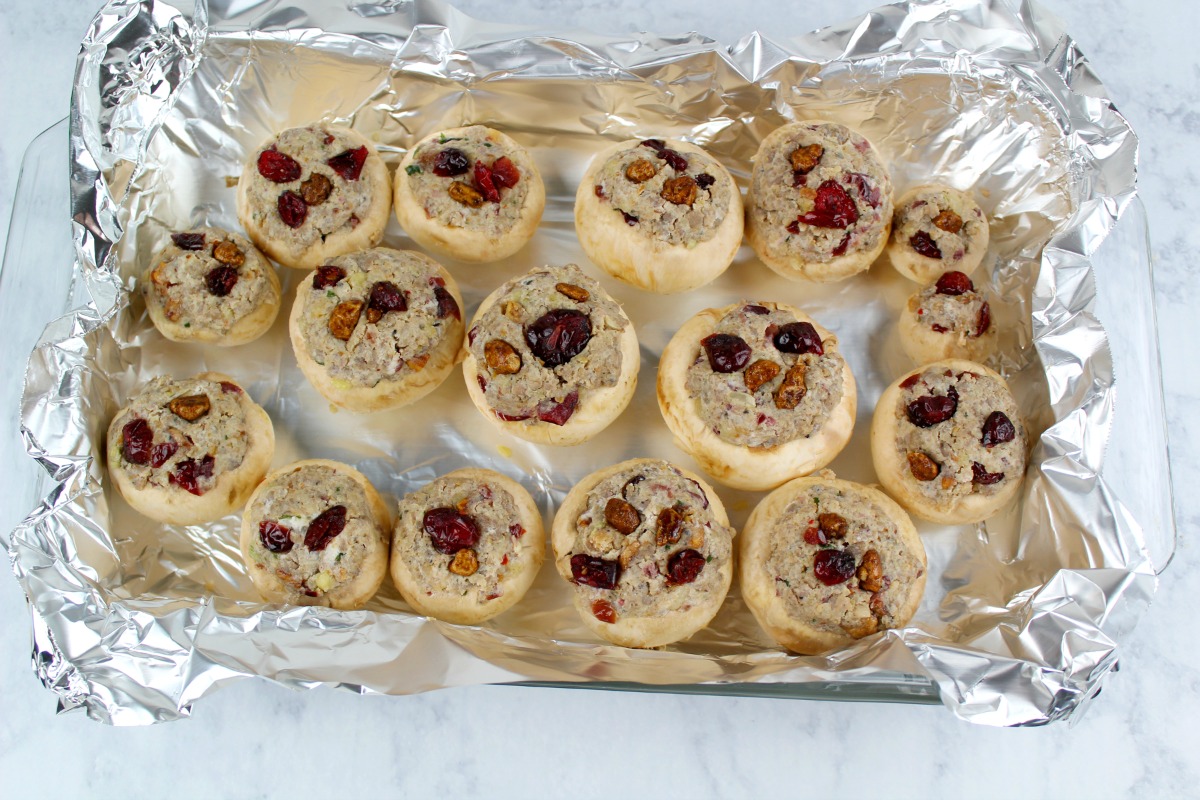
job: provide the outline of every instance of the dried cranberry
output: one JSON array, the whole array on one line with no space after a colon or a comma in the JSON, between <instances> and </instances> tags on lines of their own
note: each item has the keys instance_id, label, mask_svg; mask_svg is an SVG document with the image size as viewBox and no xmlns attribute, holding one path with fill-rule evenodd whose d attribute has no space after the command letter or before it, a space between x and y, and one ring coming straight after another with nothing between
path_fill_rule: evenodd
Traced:
<instances>
[{"instance_id":1,"label":"dried cranberry","mask_svg":"<svg viewBox=\"0 0 1200 800\"><path fill-rule=\"evenodd\" d=\"M288 183L299 179L302 171L300 164L294 159L273 149L262 151L257 160L257 169L264 178L276 183Z\"/></svg>"},{"instance_id":2,"label":"dried cranberry","mask_svg":"<svg viewBox=\"0 0 1200 800\"><path fill-rule=\"evenodd\" d=\"M456 508L442 507L426 511L423 518L423 528L430 537L433 547L439 552L446 554L453 554L465 548L473 548L480 540L480 531L473 517L460 513Z\"/></svg>"},{"instance_id":3,"label":"dried cranberry","mask_svg":"<svg viewBox=\"0 0 1200 800\"><path fill-rule=\"evenodd\" d=\"M289 190L282 193L279 197L277 203L278 212L285 225L292 228L298 228L304 223L307 215L307 205L299 193Z\"/></svg>"},{"instance_id":4,"label":"dried cranberry","mask_svg":"<svg viewBox=\"0 0 1200 800\"><path fill-rule=\"evenodd\" d=\"M325 289L335 285L345 278L346 274L345 270L337 266L329 265L317 267L313 282L313 289Z\"/></svg>"},{"instance_id":5,"label":"dried cranberry","mask_svg":"<svg viewBox=\"0 0 1200 800\"><path fill-rule=\"evenodd\" d=\"M594 185L594 193L596 197L602 199L606 197L603 187L600 184Z\"/></svg>"},{"instance_id":6,"label":"dried cranberry","mask_svg":"<svg viewBox=\"0 0 1200 800\"><path fill-rule=\"evenodd\" d=\"M641 144L655 150L657 156L667 162L670 167L681 173L686 171L688 167L688 161L678 152L665 147L665 143L661 140L655 139L649 139L641 142Z\"/></svg>"},{"instance_id":7,"label":"dried cranberry","mask_svg":"<svg viewBox=\"0 0 1200 800\"><path fill-rule=\"evenodd\" d=\"M926 257L934 259L942 259L942 253L937 245L927 233L923 231L918 231L910 237L909 242L910 246L920 254Z\"/></svg>"},{"instance_id":8,"label":"dried cranberry","mask_svg":"<svg viewBox=\"0 0 1200 800\"><path fill-rule=\"evenodd\" d=\"M469 345L473 345L478 334L478 326L473 326L468 332L467 336Z\"/></svg>"},{"instance_id":9,"label":"dried cranberry","mask_svg":"<svg viewBox=\"0 0 1200 800\"><path fill-rule=\"evenodd\" d=\"M222 266L211 269L205 276L205 282L208 292L217 297L224 297L229 295L239 279L237 268L229 266Z\"/></svg>"},{"instance_id":10,"label":"dried cranberry","mask_svg":"<svg viewBox=\"0 0 1200 800\"><path fill-rule=\"evenodd\" d=\"M979 485L990 485L1000 482L1004 477L1004 473L988 473L983 465L978 462L972 462L972 483Z\"/></svg>"},{"instance_id":11,"label":"dried cranberry","mask_svg":"<svg viewBox=\"0 0 1200 800\"><path fill-rule=\"evenodd\" d=\"M789 223L786 229L789 233L794 234L799 234L799 220L797 219Z\"/></svg>"},{"instance_id":12,"label":"dried cranberry","mask_svg":"<svg viewBox=\"0 0 1200 800\"><path fill-rule=\"evenodd\" d=\"M160 467L164 464L177 452L179 445L171 440L160 444L152 445L150 452L150 465L156 468Z\"/></svg>"},{"instance_id":13,"label":"dried cranberry","mask_svg":"<svg viewBox=\"0 0 1200 800\"><path fill-rule=\"evenodd\" d=\"M994 411L987 418L982 428L981 445L991 448L997 444L1013 441L1016 435L1015 427L1009 418L1003 413L999 411Z\"/></svg>"},{"instance_id":14,"label":"dried cranberry","mask_svg":"<svg viewBox=\"0 0 1200 800\"><path fill-rule=\"evenodd\" d=\"M578 391L573 391L566 396L562 402L556 402L552 400L544 400L537 406L537 417L541 421L560 426L565 424L572 416L578 405Z\"/></svg>"},{"instance_id":15,"label":"dried cranberry","mask_svg":"<svg viewBox=\"0 0 1200 800\"><path fill-rule=\"evenodd\" d=\"M711 174L705 173L700 173L695 178L697 185L700 189L707 189L715 183L715 179Z\"/></svg>"},{"instance_id":16,"label":"dried cranberry","mask_svg":"<svg viewBox=\"0 0 1200 800\"><path fill-rule=\"evenodd\" d=\"M822 228L845 228L857 222L859 216L855 202L842 186L833 180L826 180L818 187L813 209L797 218L798 222Z\"/></svg>"},{"instance_id":17,"label":"dried cranberry","mask_svg":"<svg viewBox=\"0 0 1200 800\"><path fill-rule=\"evenodd\" d=\"M265 520L260 522L259 529L260 542L264 548L273 553L287 553L292 549L294 544L290 536L290 529L273 520Z\"/></svg>"},{"instance_id":18,"label":"dried cranberry","mask_svg":"<svg viewBox=\"0 0 1200 800\"><path fill-rule=\"evenodd\" d=\"M495 160L491 166L492 178L495 185L500 188L513 188L518 182L520 178L520 172L513 162L506 155Z\"/></svg>"},{"instance_id":19,"label":"dried cranberry","mask_svg":"<svg viewBox=\"0 0 1200 800\"><path fill-rule=\"evenodd\" d=\"M945 333L949 330L946 327L936 323L931 324L931 328L934 332L941 333Z\"/></svg>"},{"instance_id":20,"label":"dried cranberry","mask_svg":"<svg viewBox=\"0 0 1200 800\"><path fill-rule=\"evenodd\" d=\"M848 181L857 188L860 197L875 209L879 206L881 198L881 194L878 188L872 183L868 177L860 173L850 173L848 176Z\"/></svg>"},{"instance_id":21,"label":"dried cranberry","mask_svg":"<svg viewBox=\"0 0 1200 800\"><path fill-rule=\"evenodd\" d=\"M709 363L713 371L719 373L731 373L740 371L745 368L749 361L752 352L750 346L742 339L736 335L720 333L714 333L701 340L701 344L705 349Z\"/></svg>"},{"instance_id":22,"label":"dried cranberry","mask_svg":"<svg viewBox=\"0 0 1200 800\"><path fill-rule=\"evenodd\" d=\"M814 573L821 582L828 586L838 585L845 582L856 573L856 563L853 555L849 550L825 549L817 552L814 556Z\"/></svg>"},{"instance_id":23,"label":"dried cranberry","mask_svg":"<svg viewBox=\"0 0 1200 800\"><path fill-rule=\"evenodd\" d=\"M747 305L743 307L743 312L759 315L765 315L769 313L769 309L760 305Z\"/></svg>"},{"instance_id":24,"label":"dried cranberry","mask_svg":"<svg viewBox=\"0 0 1200 800\"><path fill-rule=\"evenodd\" d=\"M808 354L823 355L823 343L815 328L811 323L799 321L786 324L778 328L773 337L774 346L782 352L796 354Z\"/></svg>"},{"instance_id":25,"label":"dried cranberry","mask_svg":"<svg viewBox=\"0 0 1200 800\"><path fill-rule=\"evenodd\" d=\"M669 557L667 566L668 584L673 585L681 585L690 583L696 580L706 563L705 557L696 550L688 548L677 552Z\"/></svg>"},{"instance_id":26,"label":"dried cranberry","mask_svg":"<svg viewBox=\"0 0 1200 800\"><path fill-rule=\"evenodd\" d=\"M486 200L492 202L500 202L501 197L499 191L494 182L491 169L481 161L476 161L474 167L474 181L476 186L483 195Z\"/></svg>"},{"instance_id":27,"label":"dried cranberry","mask_svg":"<svg viewBox=\"0 0 1200 800\"><path fill-rule=\"evenodd\" d=\"M619 581L621 570L619 562L614 560L606 560L584 554L574 554L570 561L572 576L575 583L601 589L614 589Z\"/></svg>"},{"instance_id":28,"label":"dried cranberry","mask_svg":"<svg viewBox=\"0 0 1200 800\"><path fill-rule=\"evenodd\" d=\"M899 384L900 388L907 389L915 385L920 379L920 374L915 373L905 379Z\"/></svg>"},{"instance_id":29,"label":"dried cranberry","mask_svg":"<svg viewBox=\"0 0 1200 800\"><path fill-rule=\"evenodd\" d=\"M702 504L702 508L706 509L709 508L709 501L704 490L696 480L688 479L688 482L692 484L695 488L695 494L700 500Z\"/></svg>"},{"instance_id":30,"label":"dried cranberry","mask_svg":"<svg viewBox=\"0 0 1200 800\"><path fill-rule=\"evenodd\" d=\"M965 273L958 271L950 271L941 275L936 282L936 293L946 295L957 296L974 290L973 283Z\"/></svg>"},{"instance_id":31,"label":"dried cranberry","mask_svg":"<svg viewBox=\"0 0 1200 800\"><path fill-rule=\"evenodd\" d=\"M928 428L952 418L956 414L958 397L956 392L952 387L946 396L927 395L916 399L909 403L906 410L909 421L914 425L921 428Z\"/></svg>"},{"instance_id":32,"label":"dried cranberry","mask_svg":"<svg viewBox=\"0 0 1200 800\"><path fill-rule=\"evenodd\" d=\"M509 531L510 535L519 538L523 537L525 530L523 526L519 524L515 523L510 526Z\"/></svg>"},{"instance_id":33,"label":"dried cranberry","mask_svg":"<svg viewBox=\"0 0 1200 800\"><path fill-rule=\"evenodd\" d=\"M470 168L470 159L464 152L456 148L450 147L439 152L435 157L433 162L432 171L437 177L453 177L466 173Z\"/></svg>"},{"instance_id":34,"label":"dried cranberry","mask_svg":"<svg viewBox=\"0 0 1200 800\"><path fill-rule=\"evenodd\" d=\"M850 233L847 233L838 244L832 250L831 255L835 257L839 257L845 254L848 248L851 238Z\"/></svg>"},{"instance_id":35,"label":"dried cranberry","mask_svg":"<svg viewBox=\"0 0 1200 800\"><path fill-rule=\"evenodd\" d=\"M312 520L305 534L304 545L309 551L322 551L345 529L347 509L342 505L337 505L327 509Z\"/></svg>"},{"instance_id":36,"label":"dried cranberry","mask_svg":"<svg viewBox=\"0 0 1200 800\"><path fill-rule=\"evenodd\" d=\"M623 215L624 220L626 224L632 226L636 225L639 221L639 217L624 211L620 211Z\"/></svg>"},{"instance_id":37,"label":"dried cranberry","mask_svg":"<svg viewBox=\"0 0 1200 800\"><path fill-rule=\"evenodd\" d=\"M172 233L171 238L172 242L178 247L184 250L191 251L199 251L204 249L206 237L204 233Z\"/></svg>"},{"instance_id":38,"label":"dried cranberry","mask_svg":"<svg viewBox=\"0 0 1200 800\"><path fill-rule=\"evenodd\" d=\"M449 316L453 316L457 319L461 320L461 313L458 304L450 292L441 286L434 287L434 293L437 303L437 310L436 314L439 319Z\"/></svg>"},{"instance_id":39,"label":"dried cranberry","mask_svg":"<svg viewBox=\"0 0 1200 800\"><path fill-rule=\"evenodd\" d=\"M648 139L640 142L640 145L647 147L653 150L657 153L665 148L665 144L662 140L656 139Z\"/></svg>"},{"instance_id":40,"label":"dried cranberry","mask_svg":"<svg viewBox=\"0 0 1200 800\"><path fill-rule=\"evenodd\" d=\"M805 530L803 538L808 545L819 546L827 544L828 540L825 534L816 526L810 526Z\"/></svg>"},{"instance_id":41,"label":"dried cranberry","mask_svg":"<svg viewBox=\"0 0 1200 800\"><path fill-rule=\"evenodd\" d=\"M204 490L199 487L199 479L212 477L215 461L213 455L205 455L199 462L190 458L177 463L175 471L167 477L169 482L197 496L204 495Z\"/></svg>"},{"instance_id":42,"label":"dried cranberry","mask_svg":"<svg viewBox=\"0 0 1200 800\"><path fill-rule=\"evenodd\" d=\"M991 320L990 309L989 305L986 301L982 303L978 316L976 328L974 334L976 337L981 336L986 332L990 326Z\"/></svg>"},{"instance_id":43,"label":"dried cranberry","mask_svg":"<svg viewBox=\"0 0 1200 800\"><path fill-rule=\"evenodd\" d=\"M537 358L548 368L553 368L568 362L585 349L593 333L589 316L575 309L556 309L547 312L525 328L524 334L526 343Z\"/></svg>"},{"instance_id":44,"label":"dried cranberry","mask_svg":"<svg viewBox=\"0 0 1200 800\"><path fill-rule=\"evenodd\" d=\"M220 384L223 392L228 393L235 393L239 394L243 392L242 388L236 384L226 381L221 381Z\"/></svg>"},{"instance_id":45,"label":"dried cranberry","mask_svg":"<svg viewBox=\"0 0 1200 800\"><path fill-rule=\"evenodd\" d=\"M608 601L600 599L592 603L591 609L593 614L598 620L607 624L612 624L616 622L618 618L616 611Z\"/></svg>"},{"instance_id":46,"label":"dried cranberry","mask_svg":"<svg viewBox=\"0 0 1200 800\"><path fill-rule=\"evenodd\" d=\"M808 178L807 173L796 169L793 173L793 188L801 188L807 186L807 180Z\"/></svg>"},{"instance_id":47,"label":"dried cranberry","mask_svg":"<svg viewBox=\"0 0 1200 800\"><path fill-rule=\"evenodd\" d=\"M130 463L140 465L147 464L151 457L151 447L153 440L153 432L149 424L146 420L138 418L126 423L122 430L122 451L124 459Z\"/></svg>"},{"instance_id":48,"label":"dried cranberry","mask_svg":"<svg viewBox=\"0 0 1200 800\"><path fill-rule=\"evenodd\" d=\"M407 311L407 304L403 292L393 283L389 281L380 281L372 285L367 305L369 316L373 316L369 312L374 311L380 316L393 311Z\"/></svg>"},{"instance_id":49,"label":"dried cranberry","mask_svg":"<svg viewBox=\"0 0 1200 800\"><path fill-rule=\"evenodd\" d=\"M327 165L346 181L358 181L369 151L365 145L358 148L347 150L327 160Z\"/></svg>"}]
</instances>

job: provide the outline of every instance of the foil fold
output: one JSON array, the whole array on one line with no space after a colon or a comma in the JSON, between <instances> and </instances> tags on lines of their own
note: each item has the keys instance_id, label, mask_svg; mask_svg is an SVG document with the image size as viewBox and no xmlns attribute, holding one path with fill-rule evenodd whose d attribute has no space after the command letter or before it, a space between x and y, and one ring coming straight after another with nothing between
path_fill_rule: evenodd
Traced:
<instances>
[{"instance_id":1,"label":"foil fold","mask_svg":"<svg viewBox=\"0 0 1200 800\"><path fill-rule=\"evenodd\" d=\"M705 689L863 685L885 700L926 691L962 719L988 725L1034 725L1074 717L1096 693L1157 587L1140 526L1099 475L1114 411L1114 366L1104 330L1092 313L1096 293L1090 257L1134 197L1138 141L1071 39L1034 4L1014 10L1002 0L948 0L890 5L821 31L775 41L757 33L728 48L701 35L604 37L581 31L557 34L480 22L432 0L336 7L313 0L228 6L110 0L82 42L71 120L72 210L81 305L49 326L28 361L21 419L25 448L46 470L54 487L6 542L13 569L30 602L36 671L61 704L112 724L145 724L187 716L195 700L228 682L258 675L297 689L330 684L356 691L402 694L464 684L588 682ZM931 558L930 590L914 622L824 657L796 657L771 646L734 592L710 628L680 645L653 651L626 650L589 639L570 609L565 586L549 565L516 610L480 627L459 627L413 615L389 586L362 612L269 606L257 601L237 557L236 515L200 529L157 526L133 513L106 485L101 448L107 422L134 386L157 374L219 369L236 375L273 415L280 440L275 464L313 454L349 460L394 498L467 463L495 468L523 482L549 516L572 484L597 465L645 454L691 463L669 441L653 403L653 363L675 327L698 309L747 297L798 294L743 251L726 277L670 306L603 279L638 324L644 361L640 392L621 420L592 445L557 453L502 438L478 419L453 374L435 397L402 416L332 417L297 375L282 327L234 354L166 346L154 332L132 288L141 263L175 225L216 224L237 229L228 179L238 174L244 153L273 130L325 117L372 135L393 168L406 147L432 129L485 121L537 146L549 202L536 244L487 273L454 267L470 306L501 281L540 262L584 261L572 234L571 205L578 176L603 141L663 132L707 146L744 184L758 139L783 121L831 117L862 129L889 158L898 190L936 176L981 192L993 223L994 252L979 273L1010 328L995 366L1007 374L1037 438L1021 503L978 527L920 526ZM839 333L859 381L862 407L851 446L833 465L844 478L873 481L864 434L878 392L907 366L897 348L878 341L911 288L879 264L867 280L803 290L801 305ZM761 495L718 489L739 525ZM393 221L384 243L411 247Z\"/></svg>"}]
</instances>

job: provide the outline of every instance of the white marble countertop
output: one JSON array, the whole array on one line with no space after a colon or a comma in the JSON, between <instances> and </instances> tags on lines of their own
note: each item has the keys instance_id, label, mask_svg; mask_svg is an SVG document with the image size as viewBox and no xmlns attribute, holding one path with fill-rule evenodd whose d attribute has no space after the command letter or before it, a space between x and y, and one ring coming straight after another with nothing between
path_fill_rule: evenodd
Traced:
<instances>
[{"instance_id":1,"label":"white marble countertop","mask_svg":"<svg viewBox=\"0 0 1200 800\"><path fill-rule=\"evenodd\" d=\"M1200 372L1189 367L1198 284L1193 262L1200 249L1200 144L1198 64L1191 2L1166 0L1148 7L1133 0L1046 0L1090 59L1142 141L1140 187L1151 224L1180 547L1152 607L1121 654L1121 671L1107 680L1103 694L1075 724L1023 730L996 730L961 723L943 708L489 687L448 690L409 697L366 697L325 690L297 693L262 682L243 681L203 699L190 720L140 729L115 729L91 722L81 713L56 717L54 696L40 686L29 666L28 616L16 581L0 576L0 719L0 797L43 796L318 797L331 792L357 797L370 791L423 797L633 794L669 797L764 796L773 791L814 796L979 797L1183 797L1200 793L1200 740L1193 721L1200 716L1200 638L1188 633L1195 624L1186 576L1200 565L1187 537L1200 517L1197 452L1200 440ZM6 0L0 20L0 127L0 222L8 219L22 150L33 136L66 114L77 45L99 0ZM802 32L868 9L831 0L785 6L774 1L528 0L504 3L460 0L459 8L481 18L610 32L698 30L730 43L752 30ZM0 524L12 526L21 510L5 509Z\"/></svg>"}]
</instances>

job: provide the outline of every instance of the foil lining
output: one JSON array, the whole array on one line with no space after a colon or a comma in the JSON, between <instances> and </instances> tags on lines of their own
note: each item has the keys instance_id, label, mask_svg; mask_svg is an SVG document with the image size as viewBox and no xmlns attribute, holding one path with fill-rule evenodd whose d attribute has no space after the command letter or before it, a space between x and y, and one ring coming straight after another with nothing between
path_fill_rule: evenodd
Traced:
<instances>
[{"instance_id":1,"label":"foil lining","mask_svg":"<svg viewBox=\"0 0 1200 800\"><path fill-rule=\"evenodd\" d=\"M886 6L837 26L786 40L753 34L730 48L702 36L552 34L475 21L436 2L331 5L313 0L227 4L109 1L83 41L71 121L72 210L81 306L49 326L29 359L21 416L25 448L50 474L54 488L7 541L14 572L26 592L33 619L36 671L65 708L114 724L147 724L188 715L195 700L227 682L258 675L295 688L336 685L362 692L401 694L463 684L514 682L628 682L645 686L737 684L740 689L857 683L893 700L931 686L956 716L988 725L1037 725L1075 715L1096 692L1157 586L1140 527L1099 475L1113 412L1113 366L1104 331L1093 315L1092 254L1135 194L1137 140L1072 40L1033 4L1015 10L1002 0L954 0ZM590 638L569 606L567 585L548 566L516 609L478 628L449 625L412 614L388 583L363 612L272 606L259 602L239 561L236 514L209 526L161 527L132 512L106 482L102 446L107 421L135 387L154 375L219 370L235 375L273 415L278 439L275 465L314 455L350 461L395 499L450 470L473 463L503 471L530 488L548 520L570 486L595 467L642 454L691 463L672 443L653 399L657 355L678 325L701 308L757 297L788 299L837 332L859 383L860 407L854 438L832 467L843 478L873 482L867 434L873 404L884 387L909 366L890 332L912 286L882 263L865 276L832 286L789 284L759 265L747 246L717 283L668 301L617 285L585 261L573 234L572 196L590 156L609 140L655 135L685 138L709 148L745 184L757 143L780 123L807 117L854 125L876 143L890 166L897 191L934 179L974 190L992 221L992 251L980 273L1005 332L995 366L1009 377L1036 441L1022 499L985 524L957 527L921 525L932 570L926 597L913 623L821 658L789 656L764 637L734 590L712 626L683 644L653 651L624 650ZM286 340L286 308L266 338L231 351L168 343L153 329L134 289L137 272L175 227L206 223L237 229L232 184L246 152L274 130L317 119L351 125L376 141L393 169L411 143L438 128L474 122L491 123L530 147L547 183L547 212L534 244L502 263L485 267L448 263L472 308L494 285L537 264L576 261L602 280L634 319L644 352L635 400L616 424L590 444L558 451L495 434L470 405L458 374L413 408L361 417L332 411L299 375ZM737 526L762 496L718 488ZM393 219L384 243L412 247ZM300 275L285 272L285 298Z\"/></svg>"}]
</instances>

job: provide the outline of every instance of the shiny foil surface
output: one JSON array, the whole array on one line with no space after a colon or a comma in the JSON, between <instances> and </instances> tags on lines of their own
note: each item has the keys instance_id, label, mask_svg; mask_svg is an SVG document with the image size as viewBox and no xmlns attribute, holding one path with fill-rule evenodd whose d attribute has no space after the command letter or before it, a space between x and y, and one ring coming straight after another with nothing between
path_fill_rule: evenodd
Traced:
<instances>
[{"instance_id":1,"label":"shiny foil surface","mask_svg":"<svg viewBox=\"0 0 1200 800\"><path fill-rule=\"evenodd\" d=\"M1002 0L949 0L886 6L834 27L786 40L755 34L729 48L700 35L604 37L578 31L557 34L475 21L438 2L332 4L313 0L198 4L113 0L98 14L83 44L71 120L72 204L81 307L50 325L29 361L21 418L26 448L53 477L45 500L10 537L9 554L32 610L37 672L61 703L112 724L144 724L187 716L195 700L228 681L259 676L296 688L336 685L362 692L401 694L467 684L517 682L619 682L754 694L837 684L864 687L879 700L934 695L960 718L991 725L1039 724L1075 715L1095 693L1158 585L1139 525L1099 475L1113 413L1114 379L1105 332L1094 316L1090 256L1134 197L1138 141L1069 37L1033 4L1015 10ZM588 635L570 604L570 588L548 563L516 608L478 627L455 626L412 614L388 581L363 611L274 606L260 602L240 561L237 514L200 527L161 526L132 511L107 482L103 431L127 397L152 376L216 370L234 375L273 417L277 439L276 466L309 456L341 459L361 469L392 502L441 474L469 464L497 469L530 489L548 522L571 485L598 467L636 456L657 456L696 468L672 440L654 401L657 357L674 331L698 310L742 300L779 299L799 306L835 332L858 381L859 411L853 439L830 467L842 478L873 483L868 434L874 403L886 385L911 367L893 334L897 315L915 287L882 261L865 274L831 286L788 282L768 271L744 245L732 267L711 286L666 299L620 285L586 261L573 234L574 190L593 153L626 137L677 137L699 144L730 168L744 192L758 142L786 121L816 118L848 123L872 140L889 166L898 196L913 185L939 180L974 192L991 221L991 251L975 278L993 294L1002 352L989 363L1009 378L1035 444L1021 499L984 524L954 527L919 523L931 564L926 598L912 623L822 657L798 657L780 650L762 633L734 589L711 626L680 645L639 652L606 644ZM285 304L273 329L256 343L230 349L170 343L152 327L136 288L137 276L173 230L204 224L239 230L234 206L237 177L246 154L276 130L320 119L350 126L374 140L393 170L411 144L432 131L477 122L499 128L529 148L547 184L546 216L530 246L493 266L444 261L463 289L469 312L498 284L537 265L578 262L622 303L638 331L643 359L637 395L617 422L586 445L556 450L497 433L471 405L457 369L434 394L408 408L362 416L332 409L299 374L287 337L288 304L302 272L283 269ZM763 496L716 487L737 527ZM383 244L413 248L393 218Z\"/></svg>"}]
</instances>

